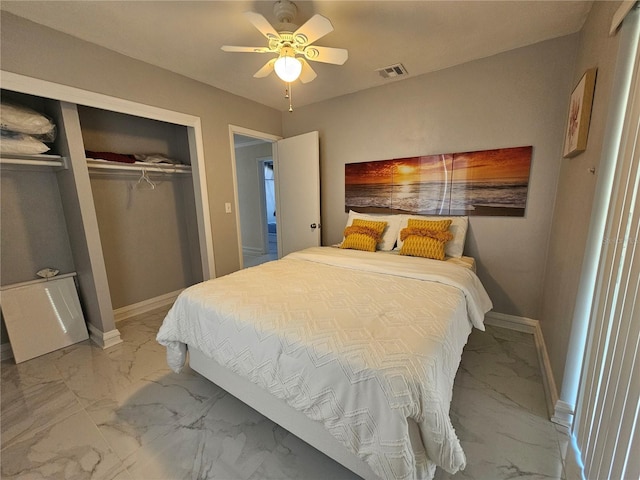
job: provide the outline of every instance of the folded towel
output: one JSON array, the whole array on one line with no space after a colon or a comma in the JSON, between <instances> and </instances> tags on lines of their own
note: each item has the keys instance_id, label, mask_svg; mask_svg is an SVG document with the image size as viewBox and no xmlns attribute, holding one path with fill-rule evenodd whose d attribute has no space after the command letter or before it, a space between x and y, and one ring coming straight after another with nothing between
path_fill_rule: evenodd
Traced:
<instances>
[{"instance_id":1,"label":"folded towel","mask_svg":"<svg viewBox=\"0 0 640 480\"><path fill-rule=\"evenodd\" d=\"M135 163L135 159L133 155L120 154L111 152L101 152L85 151L86 156L87 158L98 159L122 163Z\"/></svg>"}]
</instances>

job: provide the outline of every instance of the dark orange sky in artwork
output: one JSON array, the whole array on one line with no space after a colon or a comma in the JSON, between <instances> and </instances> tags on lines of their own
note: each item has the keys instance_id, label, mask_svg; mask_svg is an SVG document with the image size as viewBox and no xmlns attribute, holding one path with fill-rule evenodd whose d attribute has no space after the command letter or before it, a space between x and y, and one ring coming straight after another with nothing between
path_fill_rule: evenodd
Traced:
<instances>
[{"instance_id":1,"label":"dark orange sky in artwork","mask_svg":"<svg viewBox=\"0 0 640 480\"><path fill-rule=\"evenodd\" d=\"M455 154L453 178L453 182L460 182L497 181L519 183L527 183L529 178L532 146L522 147Z\"/></svg>"},{"instance_id":2,"label":"dark orange sky in artwork","mask_svg":"<svg viewBox=\"0 0 640 480\"><path fill-rule=\"evenodd\" d=\"M345 184L377 184L390 183L392 168L393 170L392 161L388 161L381 161L357 163L345 164Z\"/></svg>"},{"instance_id":3,"label":"dark orange sky in artwork","mask_svg":"<svg viewBox=\"0 0 640 480\"><path fill-rule=\"evenodd\" d=\"M431 181L442 181L450 176L453 155L447 154L445 155L437 155L405 158L399 159L349 164L345 165L345 184L349 185L364 184L372 184L409 183Z\"/></svg>"},{"instance_id":4,"label":"dark orange sky in artwork","mask_svg":"<svg viewBox=\"0 0 640 480\"><path fill-rule=\"evenodd\" d=\"M527 183L529 176L532 146L462 153L424 156L390 160L348 164L345 165L345 184L350 185L418 183L450 181L463 182L500 181L518 183Z\"/></svg>"}]
</instances>

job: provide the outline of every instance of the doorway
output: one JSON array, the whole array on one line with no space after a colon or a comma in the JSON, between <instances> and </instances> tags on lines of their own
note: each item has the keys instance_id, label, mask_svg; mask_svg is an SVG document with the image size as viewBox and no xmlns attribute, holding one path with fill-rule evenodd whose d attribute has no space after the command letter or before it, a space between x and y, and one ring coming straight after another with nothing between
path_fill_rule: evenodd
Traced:
<instances>
[{"instance_id":1,"label":"doorway","mask_svg":"<svg viewBox=\"0 0 640 480\"><path fill-rule=\"evenodd\" d=\"M272 144L274 140L241 133L233 132L233 138L239 226L239 233L243 269L278 259L276 216L277 212L274 165Z\"/></svg>"},{"instance_id":2,"label":"doorway","mask_svg":"<svg viewBox=\"0 0 640 480\"><path fill-rule=\"evenodd\" d=\"M278 249L277 234L277 224L276 220L277 210L275 183L274 163L272 158L260 159L260 174L262 182L264 186L264 214L266 219L267 229L266 234L267 254L270 258L266 261L277 258Z\"/></svg>"},{"instance_id":3,"label":"doorway","mask_svg":"<svg viewBox=\"0 0 640 480\"><path fill-rule=\"evenodd\" d=\"M289 253L321 245L319 146L319 133L315 131L284 139L230 124L229 128L234 182L234 191L240 268L281 258ZM268 253L269 228L266 207L264 167L255 168L259 162L269 161L269 155L273 165L273 178L277 205L273 210L275 214L275 234L277 254Z\"/></svg>"}]
</instances>

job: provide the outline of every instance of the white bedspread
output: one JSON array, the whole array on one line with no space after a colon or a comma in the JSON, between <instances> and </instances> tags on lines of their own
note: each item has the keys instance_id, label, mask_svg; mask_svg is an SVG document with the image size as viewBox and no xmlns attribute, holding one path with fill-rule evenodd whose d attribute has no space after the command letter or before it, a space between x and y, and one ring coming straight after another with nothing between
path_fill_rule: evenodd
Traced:
<instances>
[{"instance_id":1,"label":"white bedspread","mask_svg":"<svg viewBox=\"0 0 640 480\"><path fill-rule=\"evenodd\" d=\"M192 345L227 368L257 384L312 419L322 423L333 436L370 465L375 473L385 479L427 479L433 476L436 464L451 473L465 467L465 457L448 416L453 382L472 324L483 330L483 316L493 306L476 275L464 267L426 259L321 247L290 254L285 258L190 287L179 296L158 333L157 340L166 347L170 367L178 372L185 363L185 344ZM413 419L420 429L422 442L410 442L407 418Z\"/></svg>"}]
</instances>

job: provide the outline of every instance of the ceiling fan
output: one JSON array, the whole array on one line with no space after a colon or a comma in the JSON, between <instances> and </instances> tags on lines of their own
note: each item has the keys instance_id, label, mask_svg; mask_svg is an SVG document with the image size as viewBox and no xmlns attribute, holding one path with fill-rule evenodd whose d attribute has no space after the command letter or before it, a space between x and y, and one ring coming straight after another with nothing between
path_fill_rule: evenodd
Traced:
<instances>
[{"instance_id":1,"label":"ceiling fan","mask_svg":"<svg viewBox=\"0 0 640 480\"><path fill-rule=\"evenodd\" d=\"M317 46L311 44L334 30L329 18L316 14L300 27L292 23L297 11L296 5L288 0L279 0L274 4L273 11L279 23L272 26L263 15L255 12L244 12L247 19L268 39L268 47L221 46L223 51L232 52L261 53L274 53L278 56L271 59L253 75L257 78L267 77L273 70L285 82L290 83L299 78L302 83L308 83L315 79L317 75L307 60L340 65L344 64L348 57L347 49Z\"/></svg>"}]
</instances>

